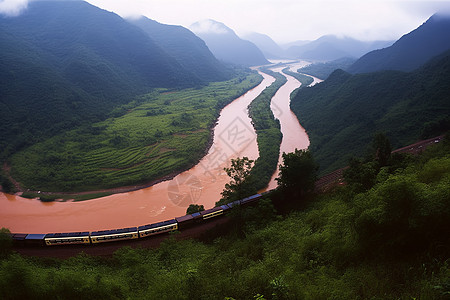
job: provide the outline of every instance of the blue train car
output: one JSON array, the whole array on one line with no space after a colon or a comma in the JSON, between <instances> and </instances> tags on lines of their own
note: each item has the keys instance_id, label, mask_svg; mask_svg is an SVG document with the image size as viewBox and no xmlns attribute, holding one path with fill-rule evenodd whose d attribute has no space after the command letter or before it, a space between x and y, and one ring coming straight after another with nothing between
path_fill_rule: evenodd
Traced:
<instances>
[{"instance_id":1,"label":"blue train car","mask_svg":"<svg viewBox=\"0 0 450 300\"><path fill-rule=\"evenodd\" d=\"M225 213L231 209L231 207L230 206L226 204L227 205L223 205L219 206L223 209L224 214Z\"/></svg>"},{"instance_id":2,"label":"blue train car","mask_svg":"<svg viewBox=\"0 0 450 300\"><path fill-rule=\"evenodd\" d=\"M237 200L232 202L231 202L226 205L230 208L232 208L238 206L240 206L241 202L241 200Z\"/></svg>"},{"instance_id":3,"label":"blue train car","mask_svg":"<svg viewBox=\"0 0 450 300\"><path fill-rule=\"evenodd\" d=\"M24 241L26 245L40 246L44 246L45 245L44 243L45 235L47 234L29 234L25 237Z\"/></svg>"},{"instance_id":4,"label":"blue train car","mask_svg":"<svg viewBox=\"0 0 450 300\"><path fill-rule=\"evenodd\" d=\"M255 203L263 196L260 194L256 194L254 195L253 195L249 197L245 198L241 200L241 205L248 205L254 203Z\"/></svg>"},{"instance_id":5,"label":"blue train car","mask_svg":"<svg viewBox=\"0 0 450 300\"><path fill-rule=\"evenodd\" d=\"M107 242L117 241L122 240L137 239L139 236L137 227L130 227L132 228L127 228L101 231L91 232L90 237L91 237L91 241L93 244Z\"/></svg>"},{"instance_id":6,"label":"blue train car","mask_svg":"<svg viewBox=\"0 0 450 300\"><path fill-rule=\"evenodd\" d=\"M73 232L71 233L51 233L46 235L45 238L45 244L48 246L57 245L78 244L90 244L90 236L89 232Z\"/></svg>"},{"instance_id":7,"label":"blue train car","mask_svg":"<svg viewBox=\"0 0 450 300\"><path fill-rule=\"evenodd\" d=\"M173 219L171 220L165 221L153 224L146 225L138 227L139 235L142 238L153 235L166 232L174 231L178 229L178 225L177 220Z\"/></svg>"},{"instance_id":8,"label":"blue train car","mask_svg":"<svg viewBox=\"0 0 450 300\"><path fill-rule=\"evenodd\" d=\"M198 212L190 215L187 215L175 218L178 224L178 227L182 229L182 228L186 228L189 227L202 220L202 215Z\"/></svg>"}]
</instances>

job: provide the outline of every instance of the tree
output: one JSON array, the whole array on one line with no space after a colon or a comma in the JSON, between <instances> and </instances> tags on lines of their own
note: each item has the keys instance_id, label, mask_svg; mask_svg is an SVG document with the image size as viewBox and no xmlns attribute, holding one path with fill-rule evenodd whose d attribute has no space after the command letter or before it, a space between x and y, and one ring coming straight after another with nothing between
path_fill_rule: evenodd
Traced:
<instances>
[{"instance_id":1,"label":"tree","mask_svg":"<svg viewBox=\"0 0 450 300\"><path fill-rule=\"evenodd\" d=\"M231 179L231 181L225 185L225 188L221 194L222 198L217 204L225 204L238 199L244 198L248 189L248 184L251 170L253 166L254 161L249 159L248 157L241 158L231 159L231 168L223 168L227 174Z\"/></svg>"},{"instance_id":2,"label":"tree","mask_svg":"<svg viewBox=\"0 0 450 300\"><path fill-rule=\"evenodd\" d=\"M1 228L0 231L0 258L3 257L4 257L10 253L12 246L12 240L9 229L5 228Z\"/></svg>"},{"instance_id":3,"label":"tree","mask_svg":"<svg viewBox=\"0 0 450 300\"><path fill-rule=\"evenodd\" d=\"M202 211L204 211L205 210L203 205L194 204L190 204L188 208L187 209L186 213L187 215Z\"/></svg>"},{"instance_id":4,"label":"tree","mask_svg":"<svg viewBox=\"0 0 450 300\"><path fill-rule=\"evenodd\" d=\"M276 178L279 187L287 192L300 196L309 191L313 191L317 177L318 166L314 160L310 150L301 150L295 149L295 151L291 153L283 153L282 157L283 159L283 164L279 166L279 177Z\"/></svg>"},{"instance_id":5,"label":"tree","mask_svg":"<svg viewBox=\"0 0 450 300\"><path fill-rule=\"evenodd\" d=\"M372 145L374 153L375 158L378 162L380 166L381 167L386 166L388 163L391 155L392 149L390 142L386 135L382 133L377 133L374 138Z\"/></svg>"}]
</instances>

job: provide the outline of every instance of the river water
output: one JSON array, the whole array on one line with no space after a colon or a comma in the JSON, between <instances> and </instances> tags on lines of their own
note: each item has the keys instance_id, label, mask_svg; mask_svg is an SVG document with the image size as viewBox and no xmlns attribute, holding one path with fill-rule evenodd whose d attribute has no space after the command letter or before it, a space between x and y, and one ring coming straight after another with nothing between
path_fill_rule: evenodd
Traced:
<instances>
[{"instance_id":1,"label":"river water","mask_svg":"<svg viewBox=\"0 0 450 300\"><path fill-rule=\"evenodd\" d=\"M290 110L290 95L295 89L301 86L301 83L293 77L283 73L282 71L286 66L275 68L271 70L277 72L288 78L286 84L281 87L274 96L271 101L271 108L275 118L279 119L280 121L281 132L283 133L283 138L280 147L280 152L278 165L282 164L282 154L293 152L297 149L302 150L308 148L310 141L305 129L300 124L296 115ZM278 169L273 175L268 186L265 190L269 190L277 187L276 179L279 174ZM300 68L310 64L306 62L298 62L300 63L290 64L289 67L290 71L295 72ZM322 81L321 80L307 74L315 80L309 85L311 86Z\"/></svg>"},{"instance_id":2,"label":"river water","mask_svg":"<svg viewBox=\"0 0 450 300\"><path fill-rule=\"evenodd\" d=\"M193 168L178 175L174 179L157 184L151 187L131 192L117 194L101 198L79 202L53 202L45 203L32 199L28 199L17 196L0 193L0 227L5 227L16 233L39 233L101 230L137 226L143 225L165 220L184 215L189 204L195 203L202 204L207 208L213 207L216 201L220 200L222 190L229 179L223 170L232 158L247 156L251 159L256 159L259 155L256 140L256 135L248 115L247 106L268 86L273 82L274 78L268 75L261 73L264 78L260 84L232 102L222 110L214 131L214 138L213 145L206 156Z\"/></svg>"},{"instance_id":3,"label":"river water","mask_svg":"<svg viewBox=\"0 0 450 300\"><path fill-rule=\"evenodd\" d=\"M184 215L188 206L193 203L201 204L208 208L212 207L220 199L222 190L229 179L222 169L228 166L231 158L246 156L254 160L259 156L256 140L256 135L248 115L247 106L268 86L274 81L273 77L260 72L264 79L259 85L235 100L223 109L214 130L214 142L208 153L196 166L172 179L144 189L81 202L50 202L46 203L33 199L28 199L17 196L0 193L0 227L5 227L16 233L38 233L84 231L92 231L137 226L153 223ZM290 93L301 84L291 76L285 75L288 80L272 99L272 108L276 117L280 119L283 136L280 152L292 152L295 148L304 149L308 147L309 140L304 129L300 126L296 117L289 108ZM275 173L268 188L268 190L276 186ZM298 65L293 65L292 70L299 69ZM273 69L278 73L282 69Z\"/></svg>"}]
</instances>

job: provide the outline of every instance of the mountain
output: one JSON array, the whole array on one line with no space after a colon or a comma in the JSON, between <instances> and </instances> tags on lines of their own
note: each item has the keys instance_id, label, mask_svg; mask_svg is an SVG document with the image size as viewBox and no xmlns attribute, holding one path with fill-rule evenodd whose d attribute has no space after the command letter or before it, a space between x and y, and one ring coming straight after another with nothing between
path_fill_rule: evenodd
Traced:
<instances>
[{"instance_id":1,"label":"mountain","mask_svg":"<svg viewBox=\"0 0 450 300\"><path fill-rule=\"evenodd\" d=\"M345 57L353 57L357 58L374 49L389 46L392 42L386 41L373 41L369 42L361 41L348 37L338 37L334 35L325 35L314 41L301 45L295 45L288 48L286 52L290 57L295 58L323 61L327 61L334 60Z\"/></svg>"},{"instance_id":2,"label":"mountain","mask_svg":"<svg viewBox=\"0 0 450 300\"><path fill-rule=\"evenodd\" d=\"M403 36L390 47L383 49L373 51L363 56L347 70L352 73L361 73L372 72L382 70L390 70L411 71L421 66L433 57L445 51L450 48L450 17L437 14L431 17L422 25L413 31Z\"/></svg>"},{"instance_id":3,"label":"mountain","mask_svg":"<svg viewBox=\"0 0 450 300\"><path fill-rule=\"evenodd\" d=\"M333 73L337 69L341 69L345 70L352 65L355 61L355 59L349 58L341 58L336 60L324 62L314 63L301 68L298 71L305 74L311 75L323 80L327 79L329 75Z\"/></svg>"},{"instance_id":4,"label":"mountain","mask_svg":"<svg viewBox=\"0 0 450 300\"><path fill-rule=\"evenodd\" d=\"M251 33L243 37L245 38L245 39L255 44L263 53L265 57L271 59L275 59L284 58L285 56L284 50L274 41L268 36L263 34L257 33Z\"/></svg>"},{"instance_id":5,"label":"mountain","mask_svg":"<svg viewBox=\"0 0 450 300\"><path fill-rule=\"evenodd\" d=\"M169 54L176 59L178 63L186 69L191 71L201 80L206 82L215 81L222 81L230 78L231 73L222 63L218 61L210 51L203 40L202 40L189 30L181 26L168 25L159 23L146 17L142 17L138 19L129 20L129 22L137 26L146 32L149 36L154 41Z\"/></svg>"},{"instance_id":6,"label":"mountain","mask_svg":"<svg viewBox=\"0 0 450 300\"><path fill-rule=\"evenodd\" d=\"M30 2L27 10L17 17L0 16L0 120L0 159L32 143L87 122L103 119L115 106L131 101L135 95L141 94L158 87L175 88L196 86L203 83L201 79L182 65L171 55L167 53L141 29L127 22L115 14L98 8L83 1L38 1Z\"/></svg>"},{"instance_id":7,"label":"mountain","mask_svg":"<svg viewBox=\"0 0 450 300\"><path fill-rule=\"evenodd\" d=\"M190 29L198 36L205 41L208 47L217 59L230 63L246 66L252 66L268 64L268 62L259 48L254 44L238 37L234 31L226 26L222 23L212 20L206 20L198 22L191 25Z\"/></svg>"},{"instance_id":8,"label":"mountain","mask_svg":"<svg viewBox=\"0 0 450 300\"><path fill-rule=\"evenodd\" d=\"M385 132L395 148L410 144L421 138L436 136L450 129L450 50L432 60L421 68L412 72L388 71L352 75L342 70L337 70L331 74L327 80L310 88L301 89L292 100L291 107L302 125L307 129L311 142L311 149L321 166L325 167L321 172L328 172L347 165L350 157L363 155L362 151L377 132Z\"/></svg>"}]
</instances>

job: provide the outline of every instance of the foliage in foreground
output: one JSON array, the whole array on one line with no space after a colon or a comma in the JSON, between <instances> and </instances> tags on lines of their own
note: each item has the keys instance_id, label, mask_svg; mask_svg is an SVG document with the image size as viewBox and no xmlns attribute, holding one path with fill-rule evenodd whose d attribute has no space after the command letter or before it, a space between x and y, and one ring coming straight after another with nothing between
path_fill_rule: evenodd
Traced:
<instances>
[{"instance_id":1,"label":"foliage in foreground","mask_svg":"<svg viewBox=\"0 0 450 300\"><path fill-rule=\"evenodd\" d=\"M229 296L235 299L357 299L448 299L450 293L449 242L450 216L450 148L447 142L416 158L407 156L377 170L375 183L366 189L358 190L358 179L325 195L317 196L307 203L306 198L283 200L284 194L271 194L275 204L294 200L308 206L304 211L295 211L283 217L276 215L270 200L265 199L256 207L236 212L227 228L229 234L207 242L166 240L159 248L152 250L123 248L111 258L95 258L82 255L66 260L55 260L26 258L13 254L0 261L0 297L4 299L54 298L73 299L224 299Z\"/></svg>"}]
</instances>

